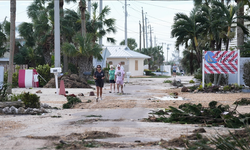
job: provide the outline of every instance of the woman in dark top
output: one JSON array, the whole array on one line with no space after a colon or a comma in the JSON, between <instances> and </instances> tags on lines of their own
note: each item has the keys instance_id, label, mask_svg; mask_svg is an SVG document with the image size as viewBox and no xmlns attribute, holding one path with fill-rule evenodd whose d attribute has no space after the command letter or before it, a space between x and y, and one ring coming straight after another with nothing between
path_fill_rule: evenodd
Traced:
<instances>
[{"instance_id":1,"label":"woman in dark top","mask_svg":"<svg viewBox=\"0 0 250 150\"><path fill-rule=\"evenodd\" d=\"M97 65L97 69L94 74L94 77L93 77L95 80L97 92L96 102L98 102L99 96L101 101L102 99L102 89L104 85L104 83L103 79L105 78L105 74L104 73L101 69L101 66L99 65Z\"/></svg>"}]
</instances>

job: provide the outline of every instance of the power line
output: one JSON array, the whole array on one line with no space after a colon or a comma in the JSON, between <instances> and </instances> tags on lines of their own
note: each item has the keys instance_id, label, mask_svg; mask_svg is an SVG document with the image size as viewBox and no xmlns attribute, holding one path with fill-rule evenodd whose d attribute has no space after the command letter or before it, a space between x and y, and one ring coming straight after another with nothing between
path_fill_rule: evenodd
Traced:
<instances>
[{"instance_id":1,"label":"power line","mask_svg":"<svg viewBox=\"0 0 250 150\"><path fill-rule=\"evenodd\" d=\"M188 12L190 11L178 9L162 6L153 4L149 4L144 2L144 3L140 1L141 2L138 1L134 1L136 2L148 5L157 7L170 9L175 10Z\"/></svg>"}]
</instances>

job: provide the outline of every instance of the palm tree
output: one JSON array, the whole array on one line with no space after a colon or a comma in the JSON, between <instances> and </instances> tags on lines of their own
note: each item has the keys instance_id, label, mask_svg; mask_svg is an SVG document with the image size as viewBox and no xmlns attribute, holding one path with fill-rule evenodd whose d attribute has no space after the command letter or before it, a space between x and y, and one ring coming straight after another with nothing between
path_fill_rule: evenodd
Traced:
<instances>
[{"instance_id":1,"label":"palm tree","mask_svg":"<svg viewBox=\"0 0 250 150\"><path fill-rule=\"evenodd\" d=\"M46 0L35 0L28 8L27 12L29 19L30 17L33 23L34 37L34 38L36 42L35 46L35 50L44 56L45 63L47 64L51 64L51 53L54 48L54 33L53 24L54 18L52 17L53 15L52 3L48 3L50 4L46 5Z\"/></svg>"},{"instance_id":2,"label":"palm tree","mask_svg":"<svg viewBox=\"0 0 250 150\"><path fill-rule=\"evenodd\" d=\"M93 3L92 6L93 11L91 20L87 22L86 26L87 28L87 32L92 34L93 38L92 43L93 41L93 43L97 41L97 39L106 35L109 33L116 33L115 23L115 19L113 18L106 18L107 15L111 12L109 7L107 6L104 7L101 13L97 14L98 3ZM111 37L107 37L107 41L113 43L117 42L116 41L115 39Z\"/></svg>"},{"instance_id":3,"label":"palm tree","mask_svg":"<svg viewBox=\"0 0 250 150\"><path fill-rule=\"evenodd\" d=\"M135 49L137 46L137 44L134 38L128 38L127 41L127 45L130 49L131 50L135 50ZM125 45L125 41L124 39L121 43L120 41L120 45Z\"/></svg>"},{"instance_id":4,"label":"palm tree","mask_svg":"<svg viewBox=\"0 0 250 150\"><path fill-rule=\"evenodd\" d=\"M79 75L79 77L83 77L84 70L85 71L92 71L92 65L93 67L92 61L92 57L96 57L99 60L103 59L102 58L101 53L102 49L98 44L94 43L92 43L92 38L93 40L92 34L86 33L87 34L83 37L81 34L77 34L73 39L73 43L68 43L68 42L63 44L62 49L66 55L67 54L69 56L78 58L78 63L79 71L78 69ZM91 58L91 62L90 60Z\"/></svg>"},{"instance_id":5,"label":"palm tree","mask_svg":"<svg viewBox=\"0 0 250 150\"><path fill-rule=\"evenodd\" d=\"M13 62L15 47L15 28L16 12L16 0L11 0L10 3L11 17L10 22L11 20L10 33L10 51L9 62L8 79L8 83L10 84L12 83L13 69ZM11 87L9 87L7 92L10 94L11 93L12 93Z\"/></svg>"},{"instance_id":6,"label":"palm tree","mask_svg":"<svg viewBox=\"0 0 250 150\"><path fill-rule=\"evenodd\" d=\"M243 16L245 15L240 16L236 16L236 14L239 10L242 7L243 3L241 3L236 6L234 6L230 5L229 8L225 5L219 2L215 1L211 2L217 7L221 9L221 13L218 14L218 18L219 16L222 21L223 19L225 23L224 24L227 29L227 33L226 35L227 39L226 46L226 52L228 49L230 38L231 28L233 24L236 24L238 28L239 26L243 32L243 33L248 35L249 33L248 29L242 24L240 22L236 21L238 17L239 18L242 18L248 20L250 20L250 17L248 16Z\"/></svg>"},{"instance_id":7,"label":"palm tree","mask_svg":"<svg viewBox=\"0 0 250 150\"><path fill-rule=\"evenodd\" d=\"M0 57L3 57L6 51L7 53L8 49L6 48L7 42L7 37L5 29L6 23L7 22L6 19L6 17L4 21L2 24L0 22Z\"/></svg>"},{"instance_id":8,"label":"palm tree","mask_svg":"<svg viewBox=\"0 0 250 150\"><path fill-rule=\"evenodd\" d=\"M173 24L171 33L172 37L176 37L177 38L176 42L176 46L178 49L179 45L181 45L185 44L185 47L189 46L188 45L189 40L191 40L191 42L196 53L198 64L200 65L201 61L201 53L198 46L198 36L204 29L203 25L200 23L204 21L204 20L198 12L199 9L198 8L194 8L191 12L189 17L185 14L181 13L177 13L174 18L174 26ZM190 60L191 74L194 72L193 63L193 49L190 56Z\"/></svg>"}]
</instances>

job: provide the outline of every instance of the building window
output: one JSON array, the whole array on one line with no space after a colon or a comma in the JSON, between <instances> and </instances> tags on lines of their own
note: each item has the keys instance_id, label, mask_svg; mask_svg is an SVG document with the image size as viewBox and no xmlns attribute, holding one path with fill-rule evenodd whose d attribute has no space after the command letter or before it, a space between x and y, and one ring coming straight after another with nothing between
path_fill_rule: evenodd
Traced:
<instances>
[{"instance_id":1,"label":"building window","mask_svg":"<svg viewBox=\"0 0 250 150\"><path fill-rule=\"evenodd\" d=\"M121 65L125 65L125 61L124 63L122 60Z\"/></svg>"},{"instance_id":2,"label":"building window","mask_svg":"<svg viewBox=\"0 0 250 150\"><path fill-rule=\"evenodd\" d=\"M108 62L109 65L113 65L113 62L111 61Z\"/></svg>"},{"instance_id":3,"label":"building window","mask_svg":"<svg viewBox=\"0 0 250 150\"><path fill-rule=\"evenodd\" d=\"M138 60L135 60L135 70L138 71Z\"/></svg>"}]
</instances>

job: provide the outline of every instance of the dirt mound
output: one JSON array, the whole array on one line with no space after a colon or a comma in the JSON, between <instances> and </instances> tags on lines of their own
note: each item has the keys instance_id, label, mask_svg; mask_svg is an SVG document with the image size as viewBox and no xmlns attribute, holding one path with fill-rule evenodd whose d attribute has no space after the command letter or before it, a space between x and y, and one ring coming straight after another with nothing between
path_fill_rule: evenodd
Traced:
<instances>
[{"instance_id":1,"label":"dirt mound","mask_svg":"<svg viewBox=\"0 0 250 150\"><path fill-rule=\"evenodd\" d=\"M60 81L63 80L64 82L65 88L93 88L89 85L88 84L84 78L80 78L77 74L72 74L70 75L64 75L59 77L58 80L59 88L60 86ZM55 78L53 78L43 87L46 88L55 88Z\"/></svg>"}]
</instances>

